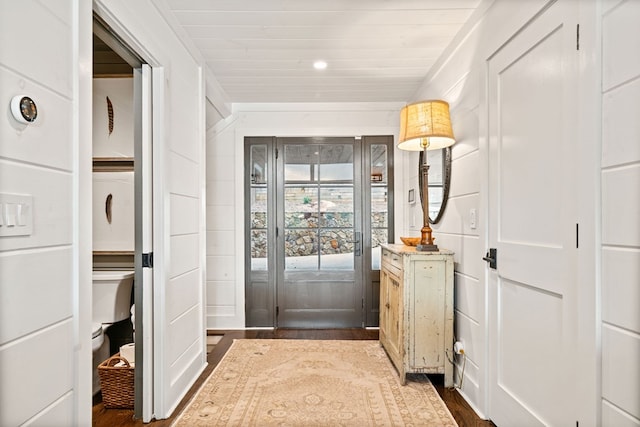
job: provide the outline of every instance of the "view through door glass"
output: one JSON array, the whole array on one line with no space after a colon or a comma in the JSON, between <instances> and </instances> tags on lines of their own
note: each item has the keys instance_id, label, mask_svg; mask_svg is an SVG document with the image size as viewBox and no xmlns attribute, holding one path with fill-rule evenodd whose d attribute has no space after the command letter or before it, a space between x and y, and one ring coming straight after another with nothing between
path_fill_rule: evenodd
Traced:
<instances>
[{"instance_id":1,"label":"view through door glass","mask_svg":"<svg viewBox=\"0 0 640 427\"><path fill-rule=\"evenodd\" d=\"M393 138L386 136L369 136L363 137L364 167L363 176L370 178L363 183L364 204L363 209L371 215L365 215L363 229L369 231L363 234L364 250L363 260L364 264L365 302L366 319L365 326L370 327L379 327L379 293L381 249L380 244L393 241L394 232L393 223L393 170L392 166Z\"/></svg>"},{"instance_id":2,"label":"view through door glass","mask_svg":"<svg viewBox=\"0 0 640 427\"><path fill-rule=\"evenodd\" d=\"M365 145L357 138L248 138L245 150L249 166L246 172L246 205L247 229L246 300L247 326L271 326L304 328L361 327L370 324L377 325L377 276L371 268L379 268L379 243L389 239L389 200L388 146L384 144Z\"/></svg>"}]
</instances>

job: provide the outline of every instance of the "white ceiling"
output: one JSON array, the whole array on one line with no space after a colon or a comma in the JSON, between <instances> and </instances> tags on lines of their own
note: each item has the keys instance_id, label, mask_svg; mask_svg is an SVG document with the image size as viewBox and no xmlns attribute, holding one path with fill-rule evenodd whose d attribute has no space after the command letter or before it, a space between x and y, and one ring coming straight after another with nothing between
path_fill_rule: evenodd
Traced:
<instances>
[{"instance_id":1,"label":"white ceiling","mask_svg":"<svg viewBox=\"0 0 640 427\"><path fill-rule=\"evenodd\" d=\"M479 5L481 0L172 0L165 0L172 14L172 23L181 27L178 32L190 39L189 43L199 51L230 102L367 102L406 101L418 90L430 68ZM325 70L314 70L313 62L322 59L329 64Z\"/></svg>"}]
</instances>

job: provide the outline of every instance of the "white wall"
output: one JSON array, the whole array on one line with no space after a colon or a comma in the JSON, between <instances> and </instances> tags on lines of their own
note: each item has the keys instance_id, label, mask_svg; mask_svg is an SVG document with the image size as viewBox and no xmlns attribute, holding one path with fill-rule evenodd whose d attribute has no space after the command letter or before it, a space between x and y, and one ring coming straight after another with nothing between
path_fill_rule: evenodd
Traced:
<instances>
[{"instance_id":1,"label":"white wall","mask_svg":"<svg viewBox=\"0 0 640 427\"><path fill-rule=\"evenodd\" d=\"M33 196L33 233L25 237L0 237L0 425L90 425L91 419L91 274L91 210L82 208L91 204L91 148L85 143L91 139L91 117L82 113L91 110L91 3L68 0L56 2L55 7L36 1L4 2L0 3L0 106L0 193L26 194ZM26 94L34 99L38 108L38 116L35 122L27 127L15 123L8 113L9 100L17 94ZM28 45L17 42L16 35L23 34L24 28L30 28Z\"/></svg>"},{"instance_id":2,"label":"white wall","mask_svg":"<svg viewBox=\"0 0 640 427\"><path fill-rule=\"evenodd\" d=\"M602 104L602 150L601 157L602 195L602 402L602 426L640 426L640 198L640 110L640 56L636 54L640 48L640 3L635 0L604 2L601 17L602 33L602 84L601 88Z\"/></svg>"},{"instance_id":3,"label":"white wall","mask_svg":"<svg viewBox=\"0 0 640 427\"><path fill-rule=\"evenodd\" d=\"M335 104L315 103L303 104L246 104L234 105L232 115L209 129L207 138L207 329L228 329L241 328L245 325L244 302L244 221L244 191L243 182L244 160L244 137L249 136L343 136L366 135L397 135L399 124L399 110L405 103L339 103ZM396 231L402 228L402 207L399 201L396 210ZM395 151L396 162L403 158L403 152ZM396 181L402 176L401 168L396 167Z\"/></svg>"}]
</instances>

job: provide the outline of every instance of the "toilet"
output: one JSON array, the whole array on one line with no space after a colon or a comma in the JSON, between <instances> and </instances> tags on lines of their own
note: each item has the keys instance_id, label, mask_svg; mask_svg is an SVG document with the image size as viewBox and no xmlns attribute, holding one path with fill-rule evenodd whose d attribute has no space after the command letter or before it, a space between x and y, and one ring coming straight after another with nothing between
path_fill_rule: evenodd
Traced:
<instances>
[{"instance_id":1,"label":"toilet","mask_svg":"<svg viewBox=\"0 0 640 427\"><path fill-rule=\"evenodd\" d=\"M100 391L100 386L97 369L98 365L111 356L109 339L106 333L108 327L115 323L129 318L131 313L131 294L134 278L134 272L122 270L93 270L93 304L92 327L93 371L93 395Z\"/></svg>"}]
</instances>

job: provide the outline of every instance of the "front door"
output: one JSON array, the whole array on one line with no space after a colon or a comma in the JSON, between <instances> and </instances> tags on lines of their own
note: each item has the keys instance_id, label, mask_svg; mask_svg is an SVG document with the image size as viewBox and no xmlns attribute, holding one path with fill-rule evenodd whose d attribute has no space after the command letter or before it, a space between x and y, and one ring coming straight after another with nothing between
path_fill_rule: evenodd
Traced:
<instances>
[{"instance_id":1,"label":"front door","mask_svg":"<svg viewBox=\"0 0 640 427\"><path fill-rule=\"evenodd\" d=\"M489 306L490 416L496 425L515 426L576 425L574 356L576 347L576 217L576 179L571 167L573 154L581 148L576 142L576 33L572 1L559 0L540 14L488 61L489 143L489 245L497 250L497 267L488 270Z\"/></svg>"},{"instance_id":2,"label":"front door","mask_svg":"<svg viewBox=\"0 0 640 427\"><path fill-rule=\"evenodd\" d=\"M369 308L378 304L378 277L373 270L379 267L379 243L387 241L391 232L389 183L390 163L387 158L391 150L391 137L370 137L370 143L364 143L361 138L345 137L321 138L248 138L245 154L248 160L247 238L248 242L246 301L248 326L271 326L295 328L327 328L364 327L373 317L377 326L377 313Z\"/></svg>"},{"instance_id":3,"label":"front door","mask_svg":"<svg viewBox=\"0 0 640 427\"><path fill-rule=\"evenodd\" d=\"M310 143L294 138L279 138L278 143L278 179L278 212L282 213L278 219L278 251L281 255L278 260L277 297L277 324L281 327L313 328L344 327L363 327L362 248L362 225L361 210L355 211L361 202L360 182L361 178L359 141L352 138L324 138Z\"/></svg>"}]
</instances>

